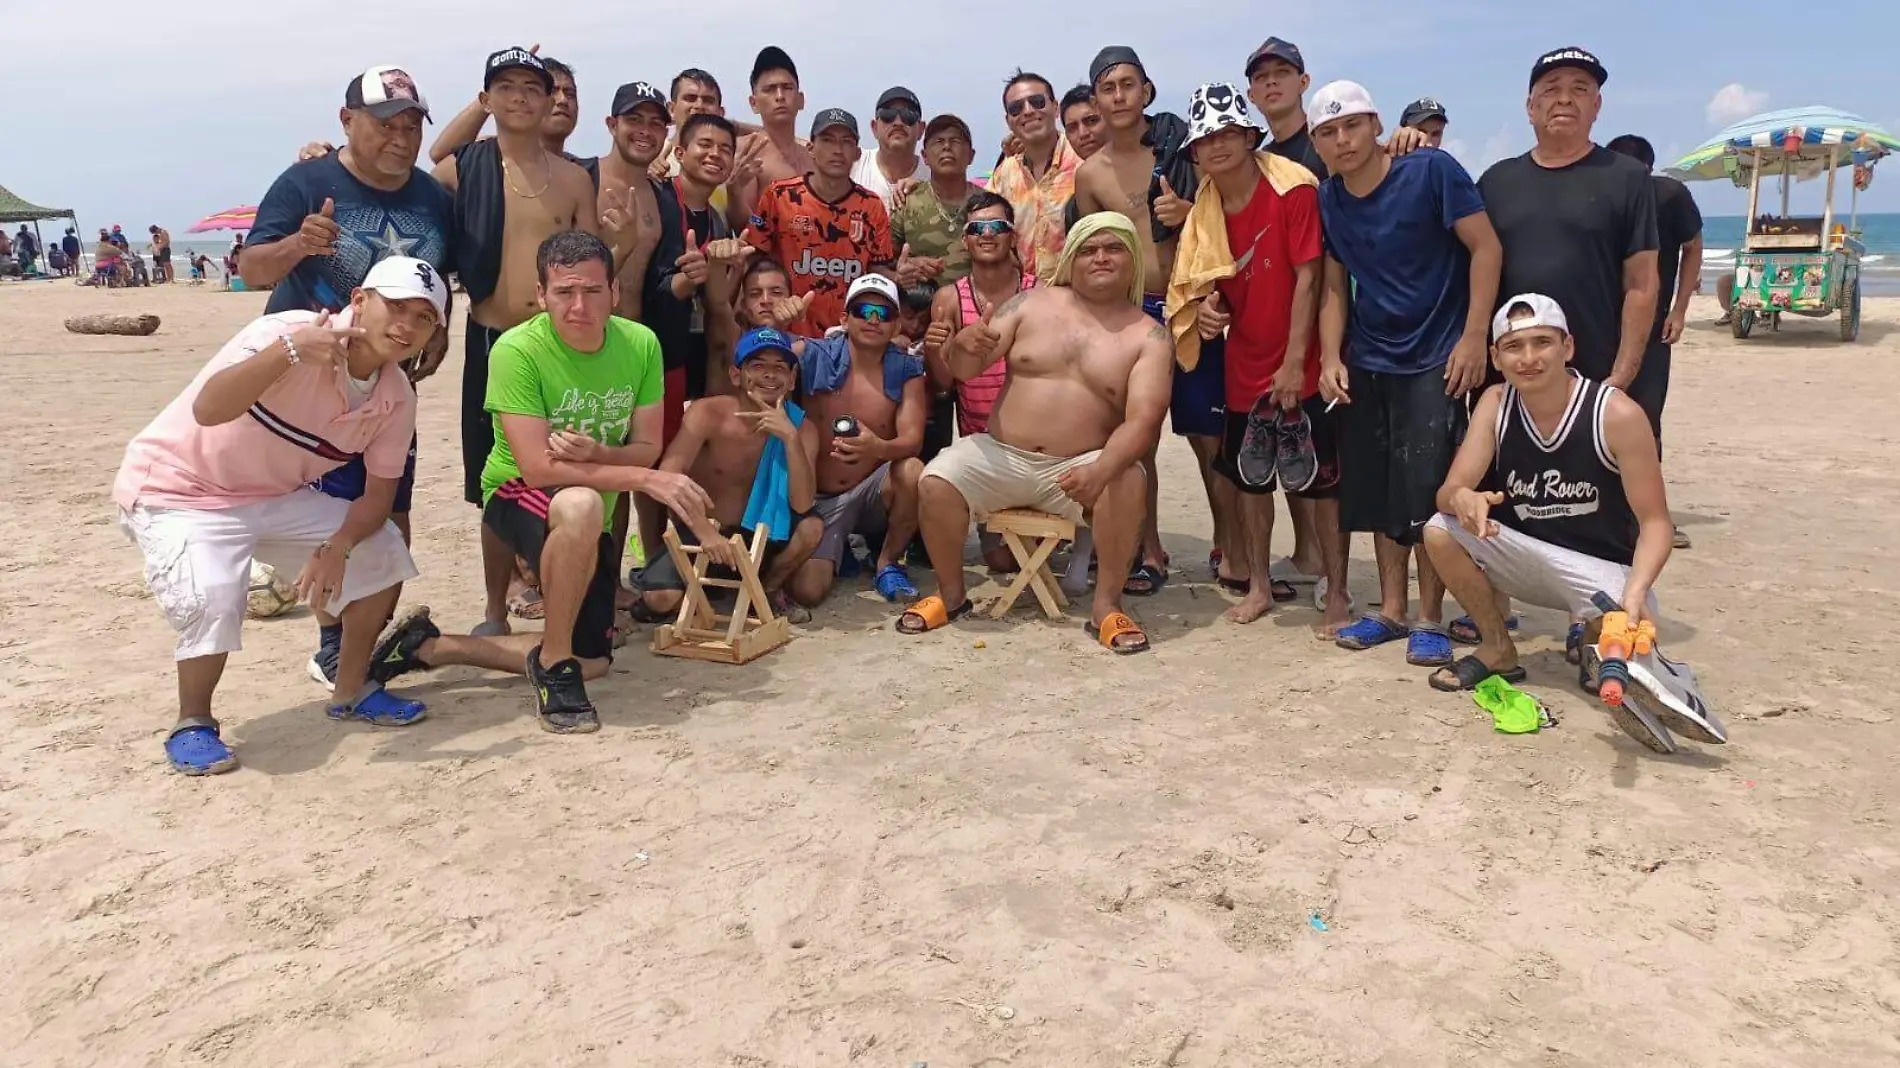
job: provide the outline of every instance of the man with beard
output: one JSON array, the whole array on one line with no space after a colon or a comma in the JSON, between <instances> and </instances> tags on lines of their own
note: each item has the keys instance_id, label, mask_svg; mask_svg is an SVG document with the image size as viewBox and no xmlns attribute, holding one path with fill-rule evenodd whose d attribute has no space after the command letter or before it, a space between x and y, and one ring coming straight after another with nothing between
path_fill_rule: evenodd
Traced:
<instances>
[{"instance_id":1,"label":"man with beard","mask_svg":"<svg viewBox=\"0 0 1900 1068\"><path fill-rule=\"evenodd\" d=\"M1081 160L1061 135L1056 112L1057 95L1046 77L1018 70L1005 85L1002 97L1009 132L1021 145L1021 150L997 163L987 188L1010 201L1015 215L1018 253L1024 266L1043 276L1053 271L1065 241L1064 209L1075 194L1075 174Z\"/></svg>"},{"instance_id":2,"label":"man with beard","mask_svg":"<svg viewBox=\"0 0 1900 1068\"><path fill-rule=\"evenodd\" d=\"M746 227L764 191L776 182L800 177L813 171L815 166L810 148L797 137L796 124L805 104L797 70L787 52L775 45L760 50L751 69L749 104L762 125L762 133L748 134L739 149L727 213L730 225L736 230Z\"/></svg>"},{"instance_id":3,"label":"man with beard","mask_svg":"<svg viewBox=\"0 0 1900 1068\"><path fill-rule=\"evenodd\" d=\"M876 151L861 156L852 171L852 179L884 200L888 210L894 212L901 202L895 191L916 186L921 161L918 154L918 142L923 120L921 106L914 92L902 86L893 86L882 93L878 99L871 127L876 145Z\"/></svg>"}]
</instances>

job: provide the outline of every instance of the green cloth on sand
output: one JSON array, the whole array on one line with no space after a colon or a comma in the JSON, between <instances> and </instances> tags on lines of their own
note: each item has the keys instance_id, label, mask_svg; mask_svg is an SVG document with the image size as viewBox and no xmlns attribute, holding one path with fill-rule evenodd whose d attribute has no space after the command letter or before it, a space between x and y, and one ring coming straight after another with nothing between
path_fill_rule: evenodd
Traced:
<instances>
[{"instance_id":1,"label":"green cloth on sand","mask_svg":"<svg viewBox=\"0 0 1900 1068\"><path fill-rule=\"evenodd\" d=\"M1501 733L1520 734L1539 732L1542 722L1541 707L1534 697L1516 688L1499 676L1494 675L1483 680L1472 691L1475 703L1493 716L1495 729Z\"/></svg>"}]
</instances>

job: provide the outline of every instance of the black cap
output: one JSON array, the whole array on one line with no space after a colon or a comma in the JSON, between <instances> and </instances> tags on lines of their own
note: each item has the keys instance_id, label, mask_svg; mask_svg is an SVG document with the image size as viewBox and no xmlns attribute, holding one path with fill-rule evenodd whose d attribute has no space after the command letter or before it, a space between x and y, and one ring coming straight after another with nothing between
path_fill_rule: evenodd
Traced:
<instances>
[{"instance_id":1,"label":"black cap","mask_svg":"<svg viewBox=\"0 0 1900 1068\"><path fill-rule=\"evenodd\" d=\"M1123 65L1131 65L1141 71L1144 82L1152 85L1143 65L1134 49L1128 46L1115 45L1103 48L1091 62L1088 69L1090 86L1094 86L1104 73L1116 66Z\"/></svg>"},{"instance_id":2,"label":"black cap","mask_svg":"<svg viewBox=\"0 0 1900 1068\"><path fill-rule=\"evenodd\" d=\"M1414 101L1405 108L1400 119L1400 126L1415 127L1419 123L1432 118L1449 119L1442 104L1429 96Z\"/></svg>"},{"instance_id":3,"label":"black cap","mask_svg":"<svg viewBox=\"0 0 1900 1068\"><path fill-rule=\"evenodd\" d=\"M1539 57L1532 69L1528 83L1533 86L1541 77L1552 70L1570 68L1581 70L1590 75L1600 87L1607 82L1607 71L1595 55L1577 46L1566 46L1546 53Z\"/></svg>"},{"instance_id":4,"label":"black cap","mask_svg":"<svg viewBox=\"0 0 1900 1068\"><path fill-rule=\"evenodd\" d=\"M818 112L814 118L809 131L809 138L814 141L822 131L833 126L844 126L857 139L860 135L858 120L849 112L839 108L827 108Z\"/></svg>"},{"instance_id":5,"label":"black cap","mask_svg":"<svg viewBox=\"0 0 1900 1068\"><path fill-rule=\"evenodd\" d=\"M879 97L875 106L880 109L897 102L905 102L921 112L921 104L916 93L906 87L899 85L885 90Z\"/></svg>"},{"instance_id":6,"label":"black cap","mask_svg":"<svg viewBox=\"0 0 1900 1068\"><path fill-rule=\"evenodd\" d=\"M1245 77L1251 78L1257 67L1268 59L1279 59L1291 65L1301 74L1307 73L1302 53L1297 45L1277 37L1270 37L1249 55L1243 72Z\"/></svg>"},{"instance_id":7,"label":"black cap","mask_svg":"<svg viewBox=\"0 0 1900 1068\"><path fill-rule=\"evenodd\" d=\"M941 132L947 130L955 130L961 133L965 140L974 144L973 136L966 122L956 115L945 113L932 118L926 126L924 132L924 140L927 142Z\"/></svg>"},{"instance_id":8,"label":"black cap","mask_svg":"<svg viewBox=\"0 0 1900 1068\"><path fill-rule=\"evenodd\" d=\"M543 83L547 92L553 93L555 80L544 64L536 55L518 46L514 46L492 53L486 61L483 85L484 91L490 86L499 73L511 69L523 69L535 73Z\"/></svg>"},{"instance_id":9,"label":"black cap","mask_svg":"<svg viewBox=\"0 0 1900 1068\"><path fill-rule=\"evenodd\" d=\"M616 117L629 115L641 104L651 104L657 107L670 123L671 116L666 95L647 82L635 82L622 85L616 90L612 102L610 115Z\"/></svg>"},{"instance_id":10,"label":"black cap","mask_svg":"<svg viewBox=\"0 0 1900 1068\"><path fill-rule=\"evenodd\" d=\"M778 46L767 46L758 53L751 70L749 85L755 86L763 74L776 70L782 70L790 73L794 79L798 79L797 69L787 52Z\"/></svg>"}]
</instances>

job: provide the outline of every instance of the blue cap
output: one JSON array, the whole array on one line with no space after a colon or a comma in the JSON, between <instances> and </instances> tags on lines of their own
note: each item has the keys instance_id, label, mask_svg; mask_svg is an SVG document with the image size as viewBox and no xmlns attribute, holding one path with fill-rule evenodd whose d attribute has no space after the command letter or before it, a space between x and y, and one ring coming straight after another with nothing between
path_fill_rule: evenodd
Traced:
<instances>
[{"instance_id":1,"label":"blue cap","mask_svg":"<svg viewBox=\"0 0 1900 1068\"><path fill-rule=\"evenodd\" d=\"M793 351L793 339L788 335L772 327L755 328L741 336L735 349L734 366L741 367L754 356L765 350L780 350L796 367L796 358Z\"/></svg>"}]
</instances>

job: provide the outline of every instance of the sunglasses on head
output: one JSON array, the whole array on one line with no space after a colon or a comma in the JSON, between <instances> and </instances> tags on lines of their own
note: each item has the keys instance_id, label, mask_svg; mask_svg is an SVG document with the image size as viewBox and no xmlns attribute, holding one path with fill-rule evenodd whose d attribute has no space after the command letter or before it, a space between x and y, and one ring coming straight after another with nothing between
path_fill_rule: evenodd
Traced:
<instances>
[{"instance_id":1,"label":"sunglasses on head","mask_svg":"<svg viewBox=\"0 0 1900 1068\"><path fill-rule=\"evenodd\" d=\"M1041 93L1036 93L1017 100L1007 105L1006 110L1007 115L1014 117L1021 114L1025 107L1040 111L1047 107L1049 103L1049 97Z\"/></svg>"},{"instance_id":2,"label":"sunglasses on head","mask_svg":"<svg viewBox=\"0 0 1900 1068\"><path fill-rule=\"evenodd\" d=\"M871 301L860 301L847 309L849 315L866 322L875 323L885 323L893 321L896 315L895 310L884 304Z\"/></svg>"},{"instance_id":3,"label":"sunglasses on head","mask_svg":"<svg viewBox=\"0 0 1900 1068\"><path fill-rule=\"evenodd\" d=\"M1001 236L1013 232L1013 223L1003 219L982 219L967 222L964 231L966 236L985 238Z\"/></svg>"},{"instance_id":4,"label":"sunglasses on head","mask_svg":"<svg viewBox=\"0 0 1900 1068\"><path fill-rule=\"evenodd\" d=\"M874 116L880 121L887 123L900 123L906 125L915 125L921 121L921 114L918 110L904 106L895 106L877 109Z\"/></svg>"}]
</instances>

